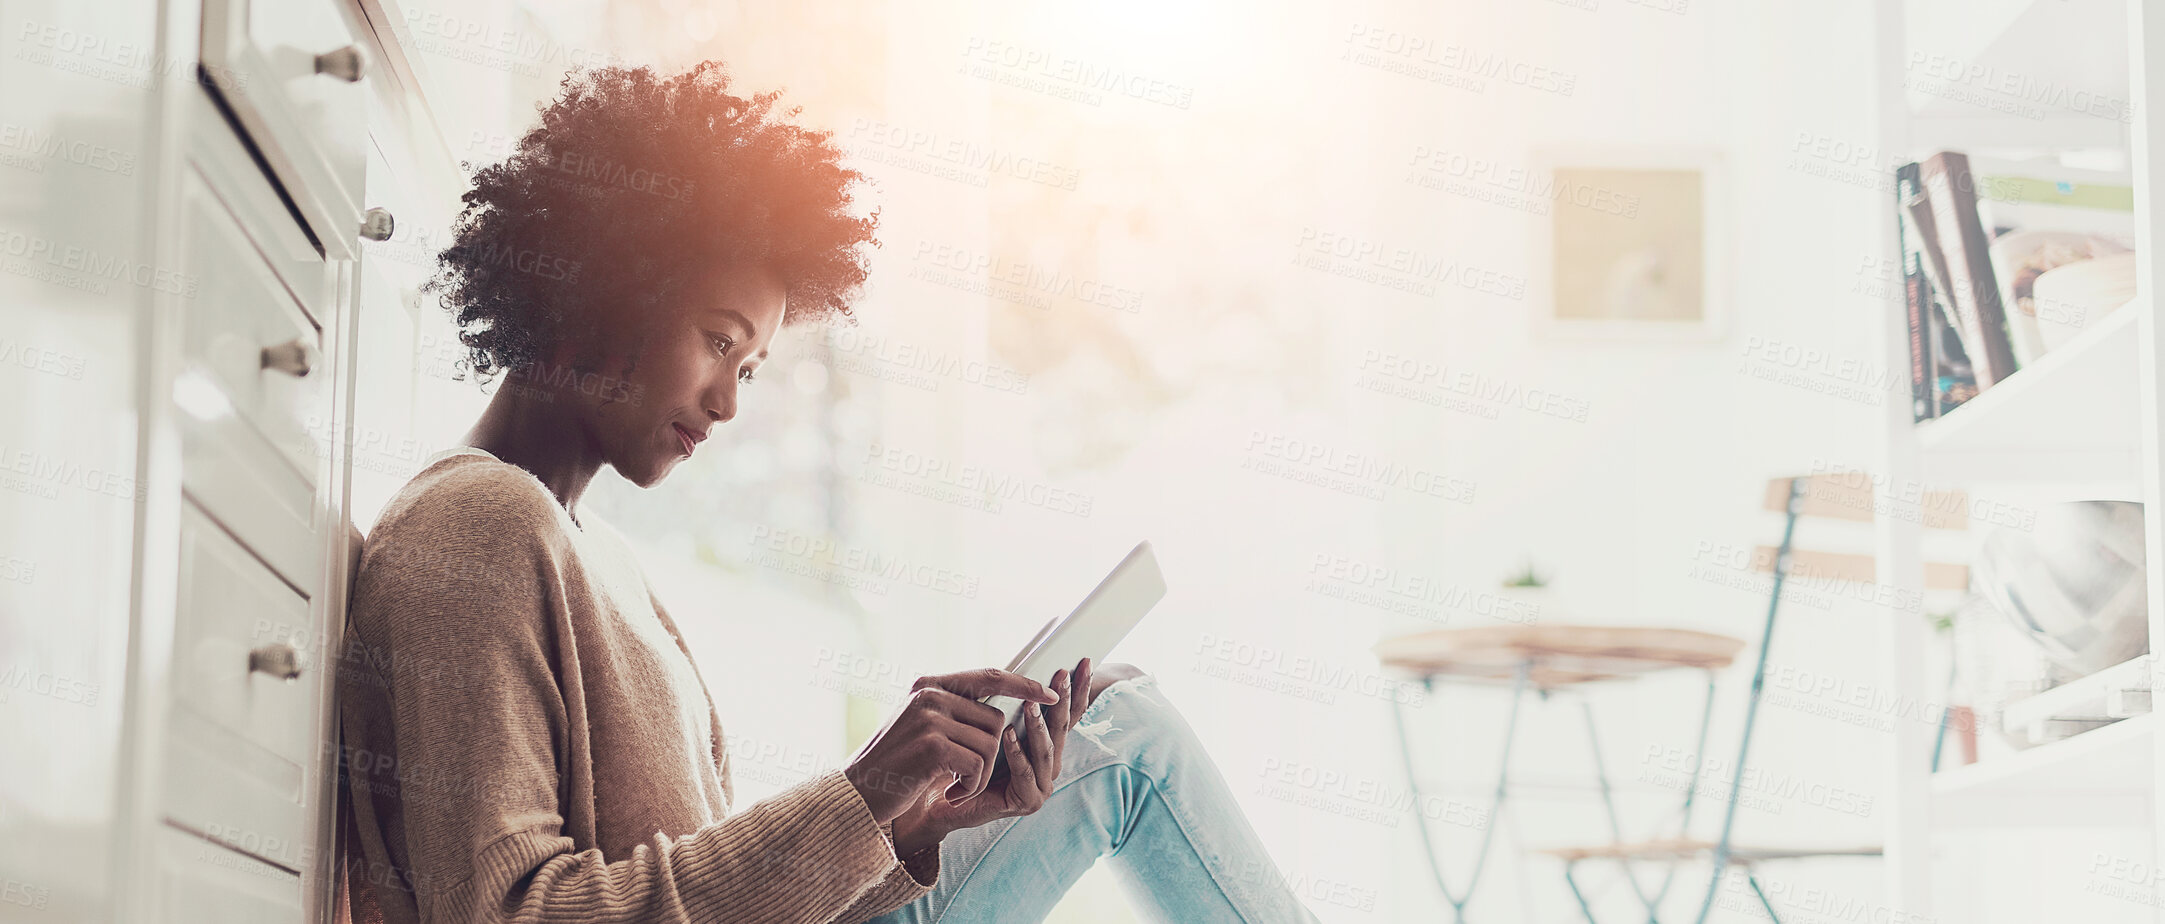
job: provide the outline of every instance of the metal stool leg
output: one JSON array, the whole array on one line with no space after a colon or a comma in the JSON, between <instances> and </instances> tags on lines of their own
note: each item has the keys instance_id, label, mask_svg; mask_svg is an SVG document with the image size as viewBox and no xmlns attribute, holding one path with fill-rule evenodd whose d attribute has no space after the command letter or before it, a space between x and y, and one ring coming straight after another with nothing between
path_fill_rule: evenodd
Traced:
<instances>
[{"instance_id":1,"label":"metal stool leg","mask_svg":"<svg viewBox=\"0 0 2165 924\"><path fill-rule=\"evenodd\" d=\"M1716 684L1714 673L1710 669L1706 674L1706 692L1702 713L1702 720L1693 752L1693 768L1678 812L1677 837L1681 839L1688 836L1696 792L1712 718ZM1672 889L1678 871L1686 862L1682 857L1668 863L1660 886L1652 899L1646 924L1658 924L1658 909Z\"/></svg>"},{"instance_id":2,"label":"metal stool leg","mask_svg":"<svg viewBox=\"0 0 2165 924\"><path fill-rule=\"evenodd\" d=\"M1576 881L1575 874L1576 861L1567 861L1565 866L1564 875L1573 897L1577 900L1587 924L1597 924L1589 903Z\"/></svg>"},{"instance_id":3,"label":"metal stool leg","mask_svg":"<svg viewBox=\"0 0 2165 924\"><path fill-rule=\"evenodd\" d=\"M1422 807L1427 804L1412 761L1410 738L1406 731L1402 707L1396 698L1392 698L1392 715L1410 793L1415 804L1416 826L1429 861L1428 866L1437 888L1452 907L1456 924L1465 924L1465 908L1472 898L1485 868L1499 814L1507 797L1511 753L1518 725L1520 707L1530 681L1531 662L1522 662L1516 673L1496 785L1477 855L1463 895L1454 895L1444 879L1440 860Z\"/></svg>"},{"instance_id":4,"label":"metal stool leg","mask_svg":"<svg viewBox=\"0 0 2165 924\"><path fill-rule=\"evenodd\" d=\"M1694 760L1691 775L1678 810L1677 830L1679 838L1687 836L1712 718L1716 684L1714 673L1710 669L1706 674L1706 687L1701 722L1693 754ZM1678 871L1688 860L1680 858L1668 862L1659 887L1651 897L1645 894L1627 861L1622 861L1625 874L1647 912L1647 924L1658 924L1660 907L1672 890ZM1603 800L1609 816L1614 842L1622 842L1619 816L1613 801L1612 788L1605 771L1589 699L1581 699L1586 712L1589 738ZM1571 864L1567 864L1566 878L1591 922L1592 915L1583 896L1577 896L1577 884L1571 881Z\"/></svg>"},{"instance_id":5,"label":"metal stool leg","mask_svg":"<svg viewBox=\"0 0 2165 924\"><path fill-rule=\"evenodd\" d=\"M1606 811L1612 835L1612 844L1621 845L1624 841L1619 814L1613 796L1613 791L1602 757L1597 729L1590 698L1580 697L1600 793ZM1658 899L1650 900L1630 864L1626 862L1621 864L1621 870L1633 893L1645 907L1651 921L1656 913Z\"/></svg>"},{"instance_id":6,"label":"metal stool leg","mask_svg":"<svg viewBox=\"0 0 2165 924\"><path fill-rule=\"evenodd\" d=\"M1732 849L1731 841L1743 776L1763 692L1769 652L1782 592L1790 569L1793 534L1799 517L1806 478L1793 478L1790 482L1784 531L1776 554L1768 607L1748 699L1745 721L1738 749L1738 757L1730 775L1723 824L1714 852L1712 873L1704 902L1696 920L1698 924L1705 924L1715 902L1722 874L1728 866Z\"/></svg>"},{"instance_id":7,"label":"metal stool leg","mask_svg":"<svg viewBox=\"0 0 2165 924\"><path fill-rule=\"evenodd\" d=\"M1747 881L1769 916L1773 924L1780 924L1779 915L1761 887L1754 871L1747 868Z\"/></svg>"}]
</instances>

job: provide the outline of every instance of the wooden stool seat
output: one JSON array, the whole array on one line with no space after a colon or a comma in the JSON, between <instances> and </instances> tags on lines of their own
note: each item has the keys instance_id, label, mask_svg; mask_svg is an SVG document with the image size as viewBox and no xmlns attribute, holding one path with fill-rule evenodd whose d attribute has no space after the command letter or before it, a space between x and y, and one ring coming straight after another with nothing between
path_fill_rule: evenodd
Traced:
<instances>
[{"instance_id":1,"label":"wooden stool seat","mask_svg":"<svg viewBox=\"0 0 2165 924\"><path fill-rule=\"evenodd\" d=\"M1712 852L1716 846L1714 842L1688 839L1665 839L1622 844L1581 847L1548 848L1540 852L1571 862L1598 859L1630 861L1673 861L1689 859ZM1731 861L1738 864L1815 857L1844 856L1881 856L1883 851L1878 847L1785 848L1742 847L1731 848Z\"/></svg>"},{"instance_id":2,"label":"wooden stool seat","mask_svg":"<svg viewBox=\"0 0 2165 924\"><path fill-rule=\"evenodd\" d=\"M1539 625L1430 630L1385 640L1373 648L1384 666L1420 676L1482 681L1513 681L1521 665L1531 661L1530 684L1542 690L1589 682L1629 678L1659 671L1681 668L1713 669L1728 666L1746 645L1742 639L1691 630L1668 628L1566 625Z\"/></svg>"}]
</instances>

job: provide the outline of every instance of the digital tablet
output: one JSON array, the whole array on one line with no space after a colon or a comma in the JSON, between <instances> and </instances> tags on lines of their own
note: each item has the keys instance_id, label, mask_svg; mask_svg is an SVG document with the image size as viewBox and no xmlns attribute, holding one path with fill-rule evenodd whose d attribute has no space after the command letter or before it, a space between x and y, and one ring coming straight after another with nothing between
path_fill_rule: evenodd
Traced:
<instances>
[{"instance_id":1,"label":"digital tablet","mask_svg":"<svg viewBox=\"0 0 2165 924\"><path fill-rule=\"evenodd\" d=\"M1073 611L1046 624L1012 659L1005 669L1050 686L1053 674L1062 669L1072 669L1083 657L1091 658L1093 666L1101 665L1114 648L1167 592L1163 577L1148 541L1140 542ZM1017 723L1024 702L1010 696L991 696L982 701L1001 709L1009 726Z\"/></svg>"}]
</instances>

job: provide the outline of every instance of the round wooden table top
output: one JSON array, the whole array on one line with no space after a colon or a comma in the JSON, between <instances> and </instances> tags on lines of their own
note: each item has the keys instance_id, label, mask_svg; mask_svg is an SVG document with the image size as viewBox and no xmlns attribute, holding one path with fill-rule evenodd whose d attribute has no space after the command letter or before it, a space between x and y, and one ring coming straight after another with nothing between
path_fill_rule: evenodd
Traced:
<instances>
[{"instance_id":1,"label":"round wooden table top","mask_svg":"<svg viewBox=\"0 0 2165 924\"><path fill-rule=\"evenodd\" d=\"M1426 677L1508 682L1514 679L1522 664L1531 664L1529 683L1538 688L1550 689L1582 683L1629 678L1664 670L1687 668L1711 669L1728 666L1747 644L1742 639L1685 629L1612 626L1542 625L1431 630L1387 639L1373 648L1384 666Z\"/></svg>"},{"instance_id":2,"label":"round wooden table top","mask_svg":"<svg viewBox=\"0 0 2165 924\"><path fill-rule=\"evenodd\" d=\"M1715 850L1715 842L1680 839L1669 839L1633 843L1583 847L1548 848L1541 851L1569 862L1602 859L1629 861L1669 861L1688 860ZM1862 857L1883 856L1883 849L1875 846L1849 846L1782 848L1732 846L1730 860L1737 864L1824 857Z\"/></svg>"}]
</instances>

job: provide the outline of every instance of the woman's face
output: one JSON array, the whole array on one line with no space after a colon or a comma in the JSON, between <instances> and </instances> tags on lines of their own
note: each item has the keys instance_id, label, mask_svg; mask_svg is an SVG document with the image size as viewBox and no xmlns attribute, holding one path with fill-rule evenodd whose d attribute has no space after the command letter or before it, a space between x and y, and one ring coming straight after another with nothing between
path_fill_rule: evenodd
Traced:
<instances>
[{"instance_id":1,"label":"woman's face","mask_svg":"<svg viewBox=\"0 0 2165 924\"><path fill-rule=\"evenodd\" d=\"M631 371L598 396L581 394L590 419L587 428L608 462L626 479L644 488L657 483L710 436L714 428L737 415L739 390L767 358L769 343L782 324L787 292L778 276L763 270L719 270L708 273L681 303L665 308L657 334L647 341Z\"/></svg>"}]
</instances>

